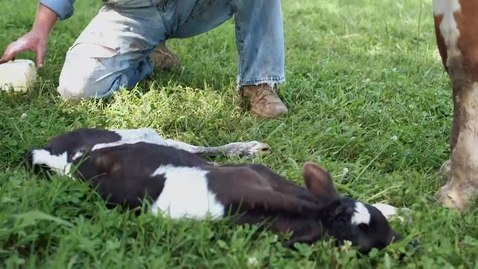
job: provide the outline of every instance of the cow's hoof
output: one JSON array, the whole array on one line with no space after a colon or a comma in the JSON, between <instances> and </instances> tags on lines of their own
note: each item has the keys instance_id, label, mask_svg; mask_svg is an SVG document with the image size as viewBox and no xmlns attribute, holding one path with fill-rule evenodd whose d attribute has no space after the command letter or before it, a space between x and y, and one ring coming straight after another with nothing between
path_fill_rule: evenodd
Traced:
<instances>
[{"instance_id":1,"label":"cow's hoof","mask_svg":"<svg viewBox=\"0 0 478 269\"><path fill-rule=\"evenodd\" d=\"M449 176L449 174L451 170L451 160L448 160L444 162L438 172L438 176L443 179L446 180Z\"/></svg>"},{"instance_id":2,"label":"cow's hoof","mask_svg":"<svg viewBox=\"0 0 478 269\"><path fill-rule=\"evenodd\" d=\"M454 184L450 182L446 182L448 183L440 189L435 195L439 203L448 208L453 209L461 210L466 209L469 203L469 199L470 195L476 194L478 190L476 188L468 186L464 188L459 188Z\"/></svg>"}]
</instances>

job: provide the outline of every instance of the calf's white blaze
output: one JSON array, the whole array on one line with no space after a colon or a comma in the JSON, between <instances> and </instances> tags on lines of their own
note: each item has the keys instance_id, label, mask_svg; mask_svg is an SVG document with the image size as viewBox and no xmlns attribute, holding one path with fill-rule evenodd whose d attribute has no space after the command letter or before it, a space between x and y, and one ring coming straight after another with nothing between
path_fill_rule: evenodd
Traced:
<instances>
[{"instance_id":1,"label":"calf's white blaze","mask_svg":"<svg viewBox=\"0 0 478 269\"><path fill-rule=\"evenodd\" d=\"M212 219L218 219L223 217L224 209L224 205L217 200L215 194L208 189L208 182L207 175L208 171L193 167L177 167L170 165L160 166L151 176L162 175L165 177L165 184L161 193L152 206L152 212L155 216L159 213L163 214L172 219L187 218L191 218L201 220L209 217Z\"/></svg>"},{"instance_id":2,"label":"calf's white blaze","mask_svg":"<svg viewBox=\"0 0 478 269\"><path fill-rule=\"evenodd\" d=\"M352 218L351 222L355 225L366 224L368 225L370 222L371 216L368 210L363 203L359 202L356 202L355 205L355 212Z\"/></svg>"},{"instance_id":3,"label":"calf's white blaze","mask_svg":"<svg viewBox=\"0 0 478 269\"><path fill-rule=\"evenodd\" d=\"M443 18L439 26L440 32L444 39L445 43L447 47L447 52L449 56L457 56L461 55L459 50L457 44L460 34L456 21L454 17L454 13L461 11L459 0L433 0L433 11L435 16L443 15Z\"/></svg>"}]
</instances>

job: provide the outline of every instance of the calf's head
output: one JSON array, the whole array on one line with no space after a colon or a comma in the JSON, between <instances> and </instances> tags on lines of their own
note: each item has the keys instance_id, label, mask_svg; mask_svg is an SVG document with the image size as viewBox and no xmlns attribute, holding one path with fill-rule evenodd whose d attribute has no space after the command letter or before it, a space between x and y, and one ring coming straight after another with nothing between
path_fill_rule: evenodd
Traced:
<instances>
[{"instance_id":1,"label":"calf's head","mask_svg":"<svg viewBox=\"0 0 478 269\"><path fill-rule=\"evenodd\" d=\"M402 239L402 236L391 228L386 218L381 211L373 206L349 198L343 197L337 192L332 181L331 177L327 171L311 162L306 162L303 167L303 179L307 188L316 198L319 203L324 206L319 215L324 229L328 235L335 238L338 245L342 245L346 241L350 241L353 246L358 246L360 252L364 254L368 253L373 248L382 249L394 242Z\"/></svg>"}]
</instances>

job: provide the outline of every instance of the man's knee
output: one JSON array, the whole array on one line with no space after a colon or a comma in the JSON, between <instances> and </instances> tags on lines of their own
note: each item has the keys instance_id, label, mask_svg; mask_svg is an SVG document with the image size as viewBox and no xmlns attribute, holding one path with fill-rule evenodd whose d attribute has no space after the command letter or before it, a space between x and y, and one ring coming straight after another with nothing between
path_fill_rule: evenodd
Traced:
<instances>
[{"instance_id":1,"label":"man's knee","mask_svg":"<svg viewBox=\"0 0 478 269\"><path fill-rule=\"evenodd\" d=\"M118 90L122 74L104 78L101 77L101 73L93 71L89 74L85 74L84 70L76 73L76 69L66 69L64 68L60 77L59 83L57 90L61 97L65 99L94 98L101 98L109 96L116 90Z\"/></svg>"},{"instance_id":2,"label":"man's knee","mask_svg":"<svg viewBox=\"0 0 478 269\"><path fill-rule=\"evenodd\" d=\"M109 48L94 44L75 44L68 52L59 79L59 85L57 89L58 93L65 99L87 98L100 98L108 96L114 91L118 89L123 79L123 75L120 66L117 66L117 52Z\"/></svg>"}]
</instances>

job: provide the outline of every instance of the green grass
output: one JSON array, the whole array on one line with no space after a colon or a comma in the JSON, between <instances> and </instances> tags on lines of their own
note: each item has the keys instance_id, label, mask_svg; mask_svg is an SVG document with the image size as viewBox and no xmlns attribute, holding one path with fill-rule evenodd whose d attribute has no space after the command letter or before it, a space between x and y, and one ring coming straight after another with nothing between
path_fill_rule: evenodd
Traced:
<instances>
[{"instance_id":1,"label":"green grass","mask_svg":"<svg viewBox=\"0 0 478 269\"><path fill-rule=\"evenodd\" d=\"M283 0L286 47L287 82L281 89L281 94L290 111L289 116L276 120L260 120L241 110L235 91L236 53L233 22L229 21L213 31L191 39L169 41L169 47L179 54L184 70L176 73L155 73L154 79L140 83L133 91L119 93L109 100L74 103L60 101L55 89L66 50L96 12L101 2L97 0L77 1L75 16L67 21L58 23L51 34L44 68L40 70L38 86L24 95L0 94L0 260L3 268L253 268L247 261L255 257L258 267L277 268L325 268L333 255L344 268L475 268L478 261L478 215L476 210L460 213L441 208L432 196L445 183L435 174L449 154L448 147L452 110L449 82L439 59L434 36L430 1L414 0L337 0ZM195 144L216 145L237 141L258 140L272 145L273 153L265 158L222 160L218 162L252 162L265 164L290 179L302 183L300 170L304 161L313 161L327 168L332 173L340 193L371 203L380 202L413 209L413 223L393 223L394 227L407 236L406 240L417 239L423 244L419 252L413 253L398 244L358 260L353 251L344 252L331 248L326 241L294 252L281 249L268 232L252 238L253 227L229 228L225 223L174 222L146 215L137 217L118 210L106 210L103 201L84 184L59 177L50 182L26 173L21 165L22 152L45 144L50 137L79 127L127 128L150 127L167 137ZM30 29L36 9L36 1L13 0L2 3L0 50ZM402 263L395 258L403 251L407 255ZM24 53L17 57L34 59L33 53Z\"/></svg>"}]
</instances>

